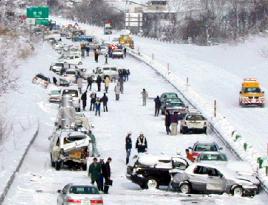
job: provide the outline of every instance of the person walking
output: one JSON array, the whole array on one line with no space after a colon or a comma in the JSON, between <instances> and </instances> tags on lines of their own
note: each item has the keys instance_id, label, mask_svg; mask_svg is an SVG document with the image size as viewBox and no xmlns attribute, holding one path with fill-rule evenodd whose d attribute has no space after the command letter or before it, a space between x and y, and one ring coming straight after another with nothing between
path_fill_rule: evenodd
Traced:
<instances>
[{"instance_id":1,"label":"person walking","mask_svg":"<svg viewBox=\"0 0 268 205\"><path fill-rule=\"evenodd\" d=\"M95 109L96 97L96 93L92 92L90 95L91 100L90 103L90 111L94 110L92 111L94 111Z\"/></svg>"},{"instance_id":2,"label":"person walking","mask_svg":"<svg viewBox=\"0 0 268 205\"><path fill-rule=\"evenodd\" d=\"M99 98L96 99L95 108L95 116L98 116L96 115L100 116L100 111L101 103Z\"/></svg>"},{"instance_id":3,"label":"person walking","mask_svg":"<svg viewBox=\"0 0 268 205\"><path fill-rule=\"evenodd\" d=\"M105 64L108 64L108 55L109 54L105 53Z\"/></svg>"},{"instance_id":4,"label":"person walking","mask_svg":"<svg viewBox=\"0 0 268 205\"><path fill-rule=\"evenodd\" d=\"M128 68L126 71L126 81L130 80L129 79L130 71Z\"/></svg>"},{"instance_id":5,"label":"person walking","mask_svg":"<svg viewBox=\"0 0 268 205\"><path fill-rule=\"evenodd\" d=\"M148 98L148 94L146 90L145 91L144 87L141 93L142 97L143 106L146 106L146 99Z\"/></svg>"},{"instance_id":6,"label":"person walking","mask_svg":"<svg viewBox=\"0 0 268 205\"><path fill-rule=\"evenodd\" d=\"M122 74L119 78L120 90L121 94L123 94L124 88L124 78Z\"/></svg>"},{"instance_id":7,"label":"person walking","mask_svg":"<svg viewBox=\"0 0 268 205\"><path fill-rule=\"evenodd\" d=\"M165 114L165 122L166 132L168 136L171 132L170 128L171 122L171 117L169 111L166 111Z\"/></svg>"},{"instance_id":8,"label":"person walking","mask_svg":"<svg viewBox=\"0 0 268 205\"><path fill-rule=\"evenodd\" d=\"M107 194L108 194L109 186L113 185L112 184L111 175L111 171L110 164L112 160L111 157L109 157L104 165L102 172L102 174L105 180L104 187L104 193Z\"/></svg>"},{"instance_id":9,"label":"person walking","mask_svg":"<svg viewBox=\"0 0 268 205\"><path fill-rule=\"evenodd\" d=\"M114 89L116 101L119 101L120 93L120 84L118 81Z\"/></svg>"},{"instance_id":10,"label":"person walking","mask_svg":"<svg viewBox=\"0 0 268 205\"><path fill-rule=\"evenodd\" d=\"M105 166L104 159L100 159L101 173L99 181L100 187L100 191L102 191L103 193L104 189L104 178L103 173L105 172L104 169L105 171Z\"/></svg>"},{"instance_id":11,"label":"person walking","mask_svg":"<svg viewBox=\"0 0 268 205\"><path fill-rule=\"evenodd\" d=\"M155 116L158 116L159 114L159 113L161 106L161 102L159 96L158 96L154 99L155 105Z\"/></svg>"},{"instance_id":12,"label":"person walking","mask_svg":"<svg viewBox=\"0 0 268 205\"><path fill-rule=\"evenodd\" d=\"M136 148L138 153L143 153L147 151L147 140L144 136L142 132L137 139L136 142Z\"/></svg>"},{"instance_id":13,"label":"person walking","mask_svg":"<svg viewBox=\"0 0 268 205\"><path fill-rule=\"evenodd\" d=\"M130 163L129 162L129 160L131 153L132 145L131 132L129 132L126 137L125 141L126 155L126 164Z\"/></svg>"},{"instance_id":14,"label":"person walking","mask_svg":"<svg viewBox=\"0 0 268 205\"><path fill-rule=\"evenodd\" d=\"M86 44L85 48L87 56L89 56L90 48L88 44Z\"/></svg>"},{"instance_id":15,"label":"person walking","mask_svg":"<svg viewBox=\"0 0 268 205\"><path fill-rule=\"evenodd\" d=\"M85 91L82 95L81 97L83 110L84 112L87 104L87 91Z\"/></svg>"},{"instance_id":16,"label":"person walking","mask_svg":"<svg viewBox=\"0 0 268 205\"><path fill-rule=\"evenodd\" d=\"M104 93L103 98L102 96L101 101L103 104L103 110L104 112L108 112L108 106L107 108L108 99L107 95Z\"/></svg>"},{"instance_id":17,"label":"person walking","mask_svg":"<svg viewBox=\"0 0 268 205\"><path fill-rule=\"evenodd\" d=\"M124 57L126 57L127 51L126 47L123 48Z\"/></svg>"},{"instance_id":18,"label":"person walking","mask_svg":"<svg viewBox=\"0 0 268 205\"><path fill-rule=\"evenodd\" d=\"M171 135L177 135L178 123L179 117L178 112L174 112L173 116L172 114L171 117Z\"/></svg>"},{"instance_id":19,"label":"person walking","mask_svg":"<svg viewBox=\"0 0 268 205\"><path fill-rule=\"evenodd\" d=\"M55 76L53 78L53 84L56 85L57 85L57 80Z\"/></svg>"},{"instance_id":20,"label":"person walking","mask_svg":"<svg viewBox=\"0 0 268 205\"><path fill-rule=\"evenodd\" d=\"M101 91L101 87L102 79L100 75L98 75L96 80L98 91L99 93Z\"/></svg>"},{"instance_id":21,"label":"person walking","mask_svg":"<svg viewBox=\"0 0 268 205\"><path fill-rule=\"evenodd\" d=\"M89 76L87 79L88 86L87 84L87 91L89 87L90 90L91 92L92 86L93 81L92 76Z\"/></svg>"},{"instance_id":22,"label":"person walking","mask_svg":"<svg viewBox=\"0 0 268 205\"><path fill-rule=\"evenodd\" d=\"M108 93L108 91L110 83L111 82L110 77L106 76L104 80L105 88L105 92Z\"/></svg>"},{"instance_id":23,"label":"person walking","mask_svg":"<svg viewBox=\"0 0 268 205\"><path fill-rule=\"evenodd\" d=\"M97 49L95 49L94 52L94 58L96 63L98 63L98 60L99 54Z\"/></svg>"},{"instance_id":24,"label":"person walking","mask_svg":"<svg viewBox=\"0 0 268 205\"><path fill-rule=\"evenodd\" d=\"M96 182L98 189L101 190L101 187L99 182L101 181L99 180L101 175L101 165L98 163L97 158L93 158L93 162L90 165L88 171L88 176L92 177L91 178L91 183L92 185Z\"/></svg>"},{"instance_id":25,"label":"person walking","mask_svg":"<svg viewBox=\"0 0 268 205\"><path fill-rule=\"evenodd\" d=\"M79 76L78 75L77 81L78 89L81 95L82 91L82 87L83 79Z\"/></svg>"}]
</instances>

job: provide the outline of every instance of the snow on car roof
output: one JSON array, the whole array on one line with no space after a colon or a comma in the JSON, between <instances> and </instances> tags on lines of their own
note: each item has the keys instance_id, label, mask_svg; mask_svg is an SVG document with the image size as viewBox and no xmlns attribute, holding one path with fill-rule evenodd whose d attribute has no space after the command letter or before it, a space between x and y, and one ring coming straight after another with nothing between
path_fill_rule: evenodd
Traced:
<instances>
[{"instance_id":1,"label":"snow on car roof","mask_svg":"<svg viewBox=\"0 0 268 205\"><path fill-rule=\"evenodd\" d=\"M171 160L171 156L165 155L159 155L161 156L157 155L147 154L141 154L143 155L139 155L138 159L139 163L144 164L142 165L152 166L156 165L159 161L160 160Z\"/></svg>"}]
</instances>

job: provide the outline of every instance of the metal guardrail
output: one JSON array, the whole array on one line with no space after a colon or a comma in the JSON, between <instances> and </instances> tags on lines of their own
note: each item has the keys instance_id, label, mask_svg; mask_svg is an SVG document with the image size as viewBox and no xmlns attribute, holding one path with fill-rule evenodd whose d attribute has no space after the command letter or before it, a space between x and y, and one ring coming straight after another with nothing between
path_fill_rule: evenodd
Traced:
<instances>
[{"instance_id":1,"label":"metal guardrail","mask_svg":"<svg viewBox=\"0 0 268 205\"><path fill-rule=\"evenodd\" d=\"M19 163L7 182L3 191L0 196L0 205L2 205L6 197L9 190L15 179L16 175L19 171L24 161L27 154L28 154L29 150L34 142L37 136L38 136L39 130L39 123L38 121L38 125L37 129L34 134L31 140L25 150L24 154L23 154L21 159L20 159Z\"/></svg>"}]
</instances>

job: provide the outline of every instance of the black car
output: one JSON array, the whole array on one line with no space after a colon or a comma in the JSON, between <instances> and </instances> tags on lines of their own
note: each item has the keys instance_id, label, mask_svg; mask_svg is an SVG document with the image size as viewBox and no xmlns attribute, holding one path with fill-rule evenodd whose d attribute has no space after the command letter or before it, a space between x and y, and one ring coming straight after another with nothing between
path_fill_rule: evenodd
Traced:
<instances>
[{"instance_id":1,"label":"black car","mask_svg":"<svg viewBox=\"0 0 268 205\"><path fill-rule=\"evenodd\" d=\"M148 189L157 188L160 186L168 186L171 180L170 171L174 169L185 170L189 165L188 160L181 156L169 157L171 156L155 156L145 154L147 155L140 155L135 158L132 164L127 167L127 178L133 182L137 184L143 189Z\"/></svg>"}]
</instances>

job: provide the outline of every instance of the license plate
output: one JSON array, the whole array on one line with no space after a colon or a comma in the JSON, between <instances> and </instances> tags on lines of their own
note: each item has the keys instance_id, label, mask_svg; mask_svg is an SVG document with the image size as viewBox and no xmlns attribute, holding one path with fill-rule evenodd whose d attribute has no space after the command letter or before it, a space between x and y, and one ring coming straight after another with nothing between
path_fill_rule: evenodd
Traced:
<instances>
[{"instance_id":1,"label":"license plate","mask_svg":"<svg viewBox=\"0 0 268 205\"><path fill-rule=\"evenodd\" d=\"M82 201L82 205L91 205L91 201L88 199L86 199Z\"/></svg>"}]
</instances>

